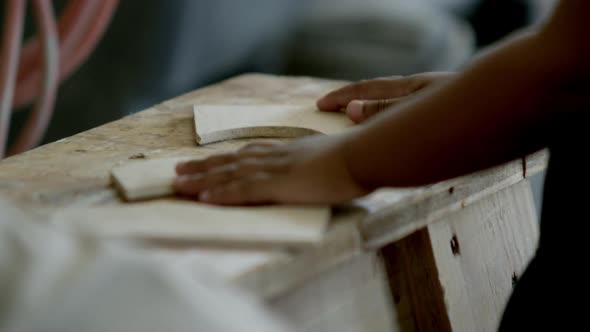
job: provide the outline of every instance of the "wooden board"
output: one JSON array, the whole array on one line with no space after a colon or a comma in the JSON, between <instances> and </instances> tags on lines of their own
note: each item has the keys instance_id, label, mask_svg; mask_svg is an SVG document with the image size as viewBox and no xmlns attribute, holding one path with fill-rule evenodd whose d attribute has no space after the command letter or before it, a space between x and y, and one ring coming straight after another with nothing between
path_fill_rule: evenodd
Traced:
<instances>
[{"instance_id":1,"label":"wooden board","mask_svg":"<svg viewBox=\"0 0 590 332\"><path fill-rule=\"evenodd\" d=\"M534 253L539 234L530 188L527 181L522 181L498 192L493 193L430 224L426 227L382 249L394 298L400 326L403 331L496 331L507 300L511 293L514 283L520 276Z\"/></svg>"},{"instance_id":2,"label":"wooden board","mask_svg":"<svg viewBox=\"0 0 590 332\"><path fill-rule=\"evenodd\" d=\"M85 208L66 208L55 213L52 219L54 224L63 225L111 237L120 237L179 241L192 243L235 247L248 246L262 247L276 245L288 245L299 246L316 245L322 241L330 216L329 207L276 206L256 207L219 207L191 201L169 200L159 200L150 202Z\"/></svg>"},{"instance_id":3,"label":"wooden board","mask_svg":"<svg viewBox=\"0 0 590 332\"><path fill-rule=\"evenodd\" d=\"M514 286L536 251L539 234L536 214L531 190L527 180L517 184L489 196L465 208L459 212L430 225L428 229L441 285L444 290L444 301L453 331L497 331L505 306Z\"/></svg>"},{"instance_id":4,"label":"wooden board","mask_svg":"<svg viewBox=\"0 0 590 332\"><path fill-rule=\"evenodd\" d=\"M111 171L111 180L121 195L128 201L133 201L137 200L161 197L174 194L173 183L175 176L176 178L175 166L178 162L192 158L162 158L146 160L131 161L115 167Z\"/></svg>"},{"instance_id":5,"label":"wooden board","mask_svg":"<svg viewBox=\"0 0 590 332\"><path fill-rule=\"evenodd\" d=\"M333 134L343 132L355 124L343 114L339 112L321 112L310 106L284 105L194 105L193 110L197 143L201 145L227 140L241 138L269 137L274 138L291 138L315 134Z\"/></svg>"},{"instance_id":6,"label":"wooden board","mask_svg":"<svg viewBox=\"0 0 590 332\"><path fill-rule=\"evenodd\" d=\"M126 205L110 186L110 171L115 166L139 157L148 159L187 156L203 158L214 153L225 153L241 148L249 140L233 140L197 147L194 139L193 105L231 104L254 105L286 104L308 108L320 96L346 83L303 77L283 77L255 74L246 74L172 99L121 119L18 155L0 161L0 196L36 215L46 218L49 212L68 207L84 210L93 206ZM546 167L546 152L487 171L431 186L406 190L387 190L368 197L362 202L368 212L352 216L349 210L342 210L334 214L327 233L320 246L297 251L237 250L233 248L205 248L201 246L193 250L181 250L177 247L164 246L153 250L166 251L166 260L180 261L189 269L204 259L226 272L228 280L241 286L264 298L276 298L288 295L311 279L319 276L338 264L345 264L361 250L376 250L390 243L398 241L416 231L462 210L494 193L511 186ZM462 293L446 292L450 304ZM347 224L340 224L333 220L344 217L351 218ZM457 233L463 251L470 247ZM465 305L481 303L474 296ZM510 241L522 241L522 231ZM460 315L461 307L455 306L452 310Z\"/></svg>"}]
</instances>

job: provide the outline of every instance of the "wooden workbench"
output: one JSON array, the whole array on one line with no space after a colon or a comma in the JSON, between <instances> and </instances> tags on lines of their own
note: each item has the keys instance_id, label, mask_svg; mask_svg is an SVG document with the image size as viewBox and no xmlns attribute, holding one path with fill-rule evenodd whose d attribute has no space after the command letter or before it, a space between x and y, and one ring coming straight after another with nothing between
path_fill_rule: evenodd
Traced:
<instances>
[{"instance_id":1,"label":"wooden workbench","mask_svg":"<svg viewBox=\"0 0 590 332\"><path fill-rule=\"evenodd\" d=\"M526 178L545 167L545 155L540 153L483 172L427 187L402 190L382 190L349 206L338 207L335 211L325 241L317 248L295 251L291 249L266 251L209 248L155 249L154 253L164 259L173 259L189 268L203 262L212 263L228 281L243 286L266 300L295 323L300 331L494 331L513 285L535 251L538 230L530 187ZM0 162L0 195L38 215L46 215L59 208L108 204L123 204L109 184L108 172L112 166L129 159L180 156L200 156L236 149L248 141L235 141L196 147L190 107L195 103L218 104L311 104L323 93L343 83L307 78L286 78L262 75L245 75L170 100L128 117L4 160Z\"/></svg>"}]
</instances>

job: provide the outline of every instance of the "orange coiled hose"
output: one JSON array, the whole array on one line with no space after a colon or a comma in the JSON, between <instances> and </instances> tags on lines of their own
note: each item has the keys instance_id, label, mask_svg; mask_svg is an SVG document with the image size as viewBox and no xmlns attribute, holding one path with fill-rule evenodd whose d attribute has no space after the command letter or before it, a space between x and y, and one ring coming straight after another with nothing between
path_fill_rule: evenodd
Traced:
<instances>
[{"instance_id":1,"label":"orange coiled hose","mask_svg":"<svg viewBox=\"0 0 590 332\"><path fill-rule=\"evenodd\" d=\"M0 158L5 154L6 140L12 107L24 106L35 100L35 107L17 138L15 144L10 150L10 154L25 151L39 144L48 126L52 114L58 83L65 79L81 65L94 49L107 27L118 4L118 0L70 0L58 23L55 22L51 0L32 0L36 22L40 38L33 38L25 44L24 49L20 52L24 14L25 0L7 0L4 32L2 47L2 59L0 59L0 85L2 96L0 112Z\"/></svg>"}]
</instances>

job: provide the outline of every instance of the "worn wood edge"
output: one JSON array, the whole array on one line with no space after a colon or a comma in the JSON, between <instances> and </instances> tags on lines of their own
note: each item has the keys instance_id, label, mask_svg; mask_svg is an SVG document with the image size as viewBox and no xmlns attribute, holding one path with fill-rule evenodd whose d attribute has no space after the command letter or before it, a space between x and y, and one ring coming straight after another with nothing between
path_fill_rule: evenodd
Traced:
<instances>
[{"instance_id":1,"label":"worn wood edge","mask_svg":"<svg viewBox=\"0 0 590 332\"><path fill-rule=\"evenodd\" d=\"M459 179L445 182L433 187L431 191L426 192L420 199L416 199L412 203L403 205L396 204L367 215L362 223L361 230L366 249L378 249L385 245L399 240L410 234L447 215L463 208L489 195L524 180L522 161L518 160L504 165L487 170L470 176L471 181L466 181Z\"/></svg>"},{"instance_id":2,"label":"worn wood edge","mask_svg":"<svg viewBox=\"0 0 590 332\"><path fill-rule=\"evenodd\" d=\"M111 171L110 175L109 175L111 187L115 187L114 188L117 193L123 200L127 201L131 200L130 199L127 194L123 185L119 180L115 174Z\"/></svg>"},{"instance_id":3,"label":"worn wood edge","mask_svg":"<svg viewBox=\"0 0 590 332\"><path fill-rule=\"evenodd\" d=\"M525 167L523 171L524 177L529 177L537 174L547 169L550 154L548 149L543 149L533 154L526 156L524 160L524 167Z\"/></svg>"},{"instance_id":4,"label":"worn wood edge","mask_svg":"<svg viewBox=\"0 0 590 332\"><path fill-rule=\"evenodd\" d=\"M395 242L430 224L479 200L497 191L517 183L523 179L519 175L515 175L495 185L482 190L478 187L465 188L464 193L455 195L455 197L443 197L447 194L443 191L440 196L433 196L414 204L407 206L403 209L387 209L375 214L370 215L366 218L368 226L363 227L362 232L366 249L370 250L379 248L390 243Z\"/></svg>"},{"instance_id":5,"label":"worn wood edge","mask_svg":"<svg viewBox=\"0 0 590 332\"><path fill-rule=\"evenodd\" d=\"M280 241L247 241L225 240L198 240L160 237L142 236L138 236L129 238L150 247L173 249L197 249L230 250L243 250L247 251L256 250L268 251L283 250L292 251L303 250L311 248L315 248L319 246L317 242L301 241L292 241L288 242Z\"/></svg>"},{"instance_id":6,"label":"worn wood edge","mask_svg":"<svg viewBox=\"0 0 590 332\"><path fill-rule=\"evenodd\" d=\"M263 299L271 300L296 288L321 273L363 253L361 238L357 224L364 212L358 211L353 213L342 214L333 221L322 243L315 248L294 253L255 267L233 278L231 282L252 292Z\"/></svg>"}]
</instances>

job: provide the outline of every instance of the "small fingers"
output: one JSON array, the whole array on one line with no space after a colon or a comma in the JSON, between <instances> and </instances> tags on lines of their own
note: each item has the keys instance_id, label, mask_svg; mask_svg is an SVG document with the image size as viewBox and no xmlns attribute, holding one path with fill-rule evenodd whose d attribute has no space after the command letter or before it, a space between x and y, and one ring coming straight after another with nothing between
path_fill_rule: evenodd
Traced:
<instances>
[{"instance_id":1,"label":"small fingers","mask_svg":"<svg viewBox=\"0 0 590 332\"><path fill-rule=\"evenodd\" d=\"M258 173L275 173L285 168L285 162L279 159L266 158L262 159L249 158L241 160L237 162L222 165L203 172L181 175L175 179L174 186L176 192L181 194L193 196L198 195L203 191L238 180L247 178Z\"/></svg>"},{"instance_id":2,"label":"small fingers","mask_svg":"<svg viewBox=\"0 0 590 332\"><path fill-rule=\"evenodd\" d=\"M275 142L256 142L245 146L236 152L215 155L204 159L194 160L178 163L176 166L176 173L179 175L185 175L205 172L210 169L224 165L236 162L243 159L254 158L261 158L274 156L278 156L282 153L280 149L276 148L282 144Z\"/></svg>"},{"instance_id":3,"label":"small fingers","mask_svg":"<svg viewBox=\"0 0 590 332\"><path fill-rule=\"evenodd\" d=\"M345 107L353 100L365 100L386 99L402 97L411 93L411 87L408 79L400 76L395 77L381 78L356 82L339 89L333 91L324 96L317 101L317 107L323 111L338 111Z\"/></svg>"}]
</instances>

